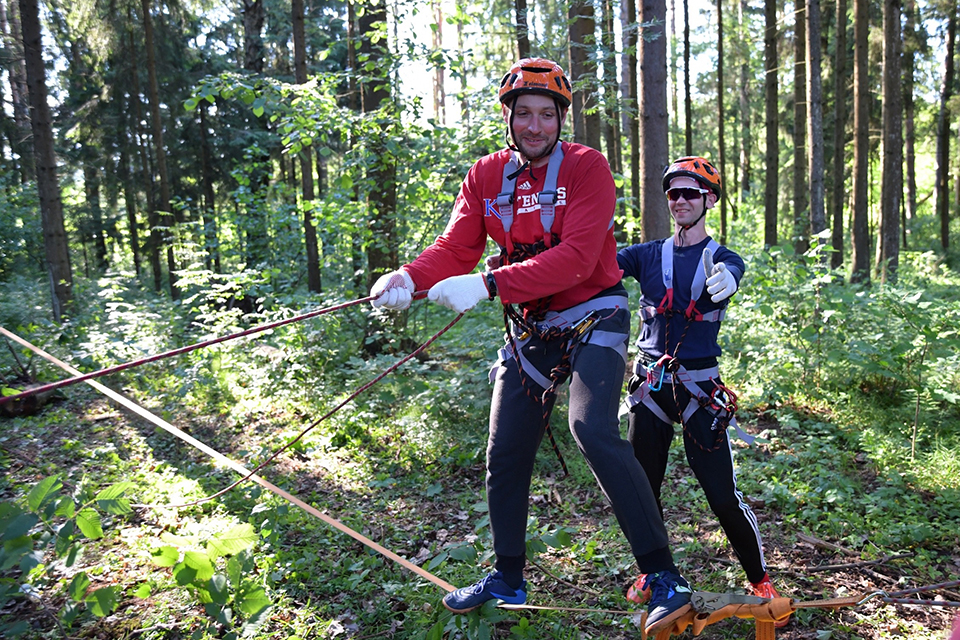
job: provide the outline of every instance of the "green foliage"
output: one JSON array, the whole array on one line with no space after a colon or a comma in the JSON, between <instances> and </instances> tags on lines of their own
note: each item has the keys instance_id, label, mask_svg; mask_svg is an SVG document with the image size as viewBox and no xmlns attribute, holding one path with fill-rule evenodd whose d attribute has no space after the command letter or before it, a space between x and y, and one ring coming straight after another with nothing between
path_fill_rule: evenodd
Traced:
<instances>
[{"instance_id":1,"label":"green foliage","mask_svg":"<svg viewBox=\"0 0 960 640\"><path fill-rule=\"evenodd\" d=\"M44 560L49 552L68 569L76 563L85 548L85 542L104 537L103 518L130 515L131 509L126 493L135 487L131 482L116 483L97 492L84 483L76 487L66 487L60 477L55 475L47 477L35 484L21 501L0 501L0 609L19 598L40 599L41 591L57 586L57 571ZM66 584L61 582L58 590L68 598L58 613L59 619L69 627L85 609L101 619L113 612L118 607L118 592L116 587L108 586L91 589L92 582L85 571L80 571ZM21 624L0 622L0 631L7 637L16 637L28 630Z\"/></svg>"},{"instance_id":2,"label":"green foliage","mask_svg":"<svg viewBox=\"0 0 960 640\"><path fill-rule=\"evenodd\" d=\"M253 549L260 537L250 523L244 523L207 538L204 545L194 537L163 536L164 541L171 544L154 549L152 555L154 564L163 567L171 567L176 583L188 589L203 606L206 613L217 626L214 632L221 638L255 637L269 616L274 604L268 594L268 586L259 574Z\"/></svg>"}]
</instances>

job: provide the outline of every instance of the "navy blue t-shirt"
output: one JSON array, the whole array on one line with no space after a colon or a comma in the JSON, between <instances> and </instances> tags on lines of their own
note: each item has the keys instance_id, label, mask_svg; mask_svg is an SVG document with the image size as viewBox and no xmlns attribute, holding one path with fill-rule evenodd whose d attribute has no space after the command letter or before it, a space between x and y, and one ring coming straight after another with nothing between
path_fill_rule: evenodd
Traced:
<instances>
[{"instance_id":1,"label":"navy blue t-shirt","mask_svg":"<svg viewBox=\"0 0 960 640\"><path fill-rule=\"evenodd\" d=\"M721 352L717 339L721 322L693 321L686 328L687 320L683 313L690 301L693 278L696 269L702 269L702 252L710 241L709 237L694 245L673 248L674 287L672 308L677 312L671 315L667 328L667 318L659 313L644 321L641 316L639 335L636 345L642 352L655 359L667 353L677 358L686 368L704 368L714 365ZM662 248L665 241L672 241L672 237L626 247L618 252L617 259L625 277L632 277L640 283L642 295L639 307L658 307L666 294L661 265ZM745 269L743 260L738 254L721 245L714 253L714 263L724 262L739 284ZM696 310L704 314L727 306L729 299L714 304L705 288L696 303ZM682 340L679 351L675 353L678 341ZM665 349L664 338L668 341Z\"/></svg>"}]
</instances>

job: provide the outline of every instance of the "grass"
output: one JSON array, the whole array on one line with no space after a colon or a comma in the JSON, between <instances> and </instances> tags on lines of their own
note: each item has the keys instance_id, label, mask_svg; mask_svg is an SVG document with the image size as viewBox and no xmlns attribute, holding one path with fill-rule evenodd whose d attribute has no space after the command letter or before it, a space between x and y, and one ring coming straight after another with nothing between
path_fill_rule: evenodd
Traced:
<instances>
[{"instance_id":1,"label":"grass","mask_svg":"<svg viewBox=\"0 0 960 640\"><path fill-rule=\"evenodd\" d=\"M155 565L152 555L174 536L203 540L247 522L257 534L246 575L265 591L273 608L250 638L423 637L471 638L614 639L640 636L632 616L558 611L512 612L485 609L464 617L449 616L438 604L443 591L250 483L217 500L181 510L153 508L105 518L103 538L82 540L83 556L70 567L52 551L45 552L42 571L29 577L8 566L0 575L8 584L35 583L38 598L13 597L0 608L0 622L28 621L25 638L227 638L232 625L215 621L196 589L180 583L172 568ZM934 584L960 574L960 500L957 414L952 404L925 400L915 459L909 457L915 406L871 385L798 389L788 377L774 380L776 362L757 374L739 419L747 430L763 436L753 447L734 442L740 485L760 520L768 563L782 594L803 599ZM470 582L487 569L491 545L483 488L488 393L484 372L500 330L497 310L487 305L468 316L417 362L390 377L315 429L262 473L265 477L347 525L456 586ZM349 392L396 361L394 355L360 360L354 324L320 322L273 333L267 340L229 346L116 376L108 381L187 432L234 459L252 465L286 442ZM38 415L4 420L0 426L1 499L21 502L37 481L55 473L72 486L99 489L121 480L135 483L134 502L150 504L174 503L215 493L236 477L169 435L111 406L85 386L75 386ZM552 450L541 447L532 486L529 527L531 603L597 609L625 609L623 593L635 574L634 564L612 515L566 428L562 404L552 420L572 476L562 479ZM664 496L665 516L680 566L698 589L743 592L744 576L685 462L678 437L674 443ZM950 627L952 610L871 603L851 610L804 610L778 638L871 639L902 637L941 640ZM170 349L171 327L184 326L173 310L151 303L148 322L137 323L135 311L96 332L77 326L87 369L111 363L110 341ZM53 619L68 604L67 586L84 569L95 587L113 584L119 591L117 610L101 618L84 608L62 635ZM753 634L749 621L729 620L710 627L704 638L744 638ZM21 331L69 360L75 342L58 340L49 327ZM449 320L439 313L416 319L420 340ZM960 600L955 589L937 593L946 600ZM44 377L59 379L59 372L38 366ZM736 340L728 349L728 360L736 358ZM238 608L232 622L247 619Z\"/></svg>"}]
</instances>

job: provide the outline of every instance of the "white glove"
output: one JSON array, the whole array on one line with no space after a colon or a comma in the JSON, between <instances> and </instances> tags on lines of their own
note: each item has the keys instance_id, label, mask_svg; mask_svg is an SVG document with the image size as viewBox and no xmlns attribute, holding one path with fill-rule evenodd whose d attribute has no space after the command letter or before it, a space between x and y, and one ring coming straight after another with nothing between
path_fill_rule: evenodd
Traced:
<instances>
[{"instance_id":1,"label":"white glove","mask_svg":"<svg viewBox=\"0 0 960 640\"><path fill-rule=\"evenodd\" d=\"M484 274L475 273L466 275L454 276L445 279L434 285L428 292L428 299L455 311L461 313L473 308L480 301L489 297Z\"/></svg>"},{"instance_id":2,"label":"white glove","mask_svg":"<svg viewBox=\"0 0 960 640\"><path fill-rule=\"evenodd\" d=\"M401 269L387 274L380 277L370 290L370 296L377 296L371 303L376 309L381 307L391 310L401 310L406 309L410 306L415 287L411 277L405 270Z\"/></svg>"},{"instance_id":3,"label":"white glove","mask_svg":"<svg viewBox=\"0 0 960 640\"><path fill-rule=\"evenodd\" d=\"M720 263L714 264L712 250L706 247L703 251L702 259L705 271L707 277L706 282L707 291L711 296L711 300L716 303L723 301L730 297L739 289L734 275L729 271L724 263Z\"/></svg>"}]
</instances>

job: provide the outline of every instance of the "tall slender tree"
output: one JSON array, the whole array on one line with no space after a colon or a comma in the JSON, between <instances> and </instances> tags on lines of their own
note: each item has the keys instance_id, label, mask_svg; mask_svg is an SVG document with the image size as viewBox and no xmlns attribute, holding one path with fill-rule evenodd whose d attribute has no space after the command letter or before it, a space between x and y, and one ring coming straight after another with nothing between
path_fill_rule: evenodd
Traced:
<instances>
[{"instance_id":1,"label":"tall slender tree","mask_svg":"<svg viewBox=\"0 0 960 640\"><path fill-rule=\"evenodd\" d=\"M623 171L618 89L616 59L616 38L614 28L614 14L612 0L602 0L603 24L602 34L604 105L605 116L603 122L604 141L608 160L614 173L622 175ZM623 183L621 180L616 188L618 204L623 202ZM622 216L625 212L621 203L618 213ZM622 241L626 241L625 237L617 237ZM622 230L618 228L618 236Z\"/></svg>"},{"instance_id":2,"label":"tall slender tree","mask_svg":"<svg viewBox=\"0 0 960 640\"><path fill-rule=\"evenodd\" d=\"M31 109L31 127L33 135L37 185L40 205L46 263L50 284L53 319L59 323L64 313L69 310L73 296L72 283L72 271L67 237L64 224L61 195L56 161L51 113L47 101L46 78L43 56L38 0L19 0L26 80Z\"/></svg>"},{"instance_id":3,"label":"tall slender tree","mask_svg":"<svg viewBox=\"0 0 960 640\"><path fill-rule=\"evenodd\" d=\"M22 184L37 175L34 160L34 151L30 143L31 127L30 107L25 66L19 4L16 0L10 0L8 13L4 0L0 0L0 7L4 7L2 34L10 34L9 40L5 45L9 52L7 56L8 78L14 124L13 137L11 141L11 148L18 156L18 165Z\"/></svg>"},{"instance_id":4,"label":"tall slender tree","mask_svg":"<svg viewBox=\"0 0 960 640\"><path fill-rule=\"evenodd\" d=\"M944 66L940 92L940 103L937 122L937 135L935 177L935 204L940 223L941 246L945 251L949 246L949 213L950 209L949 194L949 144L951 117L949 102L953 93L955 62L954 63L957 25L957 0L950 0L949 5L951 9L948 15L947 36Z\"/></svg>"},{"instance_id":5,"label":"tall slender tree","mask_svg":"<svg viewBox=\"0 0 960 640\"><path fill-rule=\"evenodd\" d=\"M844 235L845 171L845 154L847 111L846 107L848 95L846 77L847 43L847 0L836 0L836 41L834 59L834 118L832 195L828 202L832 224L832 240L831 267L837 269L844 263Z\"/></svg>"},{"instance_id":6,"label":"tall slender tree","mask_svg":"<svg viewBox=\"0 0 960 640\"><path fill-rule=\"evenodd\" d=\"M691 43L690 38L689 4L689 0L682 0L683 12L684 61L684 79L685 147L685 154L690 157L693 153L692 114L691 82L690 75Z\"/></svg>"},{"instance_id":7,"label":"tall slender tree","mask_svg":"<svg viewBox=\"0 0 960 640\"><path fill-rule=\"evenodd\" d=\"M915 80L916 55L919 43L919 36L917 28L917 0L907 0L904 5L904 15L905 19L904 32L903 61L904 138L905 170L905 184L906 190L902 236L904 249L908 247L908 222L916 216L917 207L915 106L914 90Z\"/></svg>"},{"instance_id":8,"label":"tall slender tree","mask_svg":"<svg viewBox=\"0 0 960 640\"><path fill-rule=\"evenodd\" d=\"M740 184L740 190L743 195L751 192L751 179L752 137L750 99L750 58L748 47L746 14L747 10L747 0L740 0L738 4L738 53L740 60L739 104L740 132L740 143L739 166L741 171Z\"/></svg>"},{"instance_id":9,"label":"tall slender tree","mask_svg":"<svg viewBox=\"0 0 960 640\"><path fill-rule=\"evenodd\" d=\"M899 259L899 227L903 188L901 52L902 37L900 0L884 0L883 19L884 42L883 61L882 140L881 217L878 247L878 270L882 282L896 282Z\"/></svg>"},{"instance_id":10,"label":"tall slender tree","mask_svg":"<svg viewBox=\"0 0 960 640\"><path fill-rule=\"evenodd\" d=\"M794 160L793 183L793 242L796 253L803 254L809 247L809 202L807 156L807 137L806 44L806 10L803 0L794 0L794 95L793 150Z\"/></svg>"},{"instance_id":11,"label":"tall slender tree","mask_svg":"<svg viewBox=\"0 0 960 640\"><path fill-rule=\"evenodd\" d=\"M666 20L666 0L642 0L640 22L653 32L641 40L639 59L644 81L641 92L639 112L640 127L639 138L642 151L638 167L643 185L641 196L642 218L642 241L648 241L670 235L669 216L666 200L663 196L661 180L663 169L669 163L667 104L667 48L664 27Z\"/></svg>"},{"instance_id":12,"label":"tall slender tree","mask_svg":"<svg viewBox=\"0 0 960 640\"><path fill-rule=\"evenodd\" d=\"M723 5L722 0L716 0L717 18L717 99L719 168L721 176L726 176L726 151L724 134L725 130L725 118L724 99L725 91L724 78ZM727 236L727 197L720 197L720 243L725 245Z\"/></svg>"},{"instance_id":13,"label":"tall slender tree","mask_svg":"<svg viewBox=\"0 0 960 640\"><path fill-rule=\"evenodd\" d=\"M594 8L592 1L574 0L568 7L569 33L569 74L574 86L571 110L573 117L575 141L599 150L601 145L600 115L597 103L597 74Z\"/></svg>"},{"instance_id":14,"label":"tall slender tree","mask_svg":"<svg viewBox=\"0 0 960 640\"><path fill-rule=\"evenodd\" d=\"M867 68L869 16L867 0L854 0L854 132L853 209L851 253L851 281L868 283L870 279L869 260L868 206L869 125L869 92Z\"/></svg>"},{"instance_id":15,"label":"tall slender tree","mask_svg":"<svg viewBox=\"0 0 960 640\"><path fill-rule=\"evenodd\" d=\"M521 59L530 57L530 48L527 4L526 0L514 0L516 38L518 59Z\"/></svg>"},{"instance_id":16,"label":"tall slender tree","mask_svg":"<svg viewBox=\"0 0 960 640\"><path fill-rule=\"evenodd\" d=\"M764 43L765 65L765 137L766 141L765 158L764 225L764 243L766 247L777 245L778 239L779 150L778 133L779 126L778 107L778 75L779 59L777 51L778 39L777 0L765 0L764 5L765 27Z\"/></svg>"},{"instance_id":17,"label":"tall slender tree","mask_svg":"<svg viewBox=\"0 0 960 640\"><path fill-rule=\"evenodd\" d=\"M637 12L635 0L625 0L622 18L625 22L623 33L624 40L625 74L628 85L628 90L624 104L625 124L629 134L631 201L636 219L641 217L641 206L640 141L640 118L638 117L639 97L637 59L638 53L638 35ZM637 241L641 238L635 236L632 240Z\"/></svg>"},{"instance_id":18,"label":"tall slender tree","mask_svg":"<svg viewBox=\"0 0 960 640\"><path fill-rule=\"evenodd\" d=\"M309 290L313 292L322 292L320 261L320 251L314 219L314 183L313 156L308 149L303 149L298 155L300 163L303 211L303 226L305 243L308 283ZM296 83L302 85L307 83L306 44L304 30L304 0L291 0L294 49L294 66Z\"/></svg>"},{"instance_id":19,"label":"tall slender tree","mask_svg":"<svg viewBox=\"0 0 960 640\"><path fill-rule=\"evenodd\" d=\"M149 85L148 95L150 104L156 167L159 175L160 199L158 208L165 222L164 226L168 230L165 234L164 242L166 249L170 295L173 300L179 299L179 290L177 286L176 265L174 256L173 239L169 231L173 226L169 180L167 169L166 152L163 140L163 131L156 62L153 24L150 12L150 0L141 0L142 17L143 21Z\"/></svg>"},{"instance_id":20,"label":"tall slender tree","mask_svg":"<svg viewBox=\"0 0 960 640\"><path fill-rule=\"evenodd\" d=\"M809 143L808 172L808 181L810 192L809 210L810 214L809 223L811 234L818 235L826 229L824 178L824 150L822 104L822 88L821 21L820 0L806 0L806 49L807 123L807 139ZM817 242L822 245L826 241L821 237Z\"/></svg>"}]
</instances>

